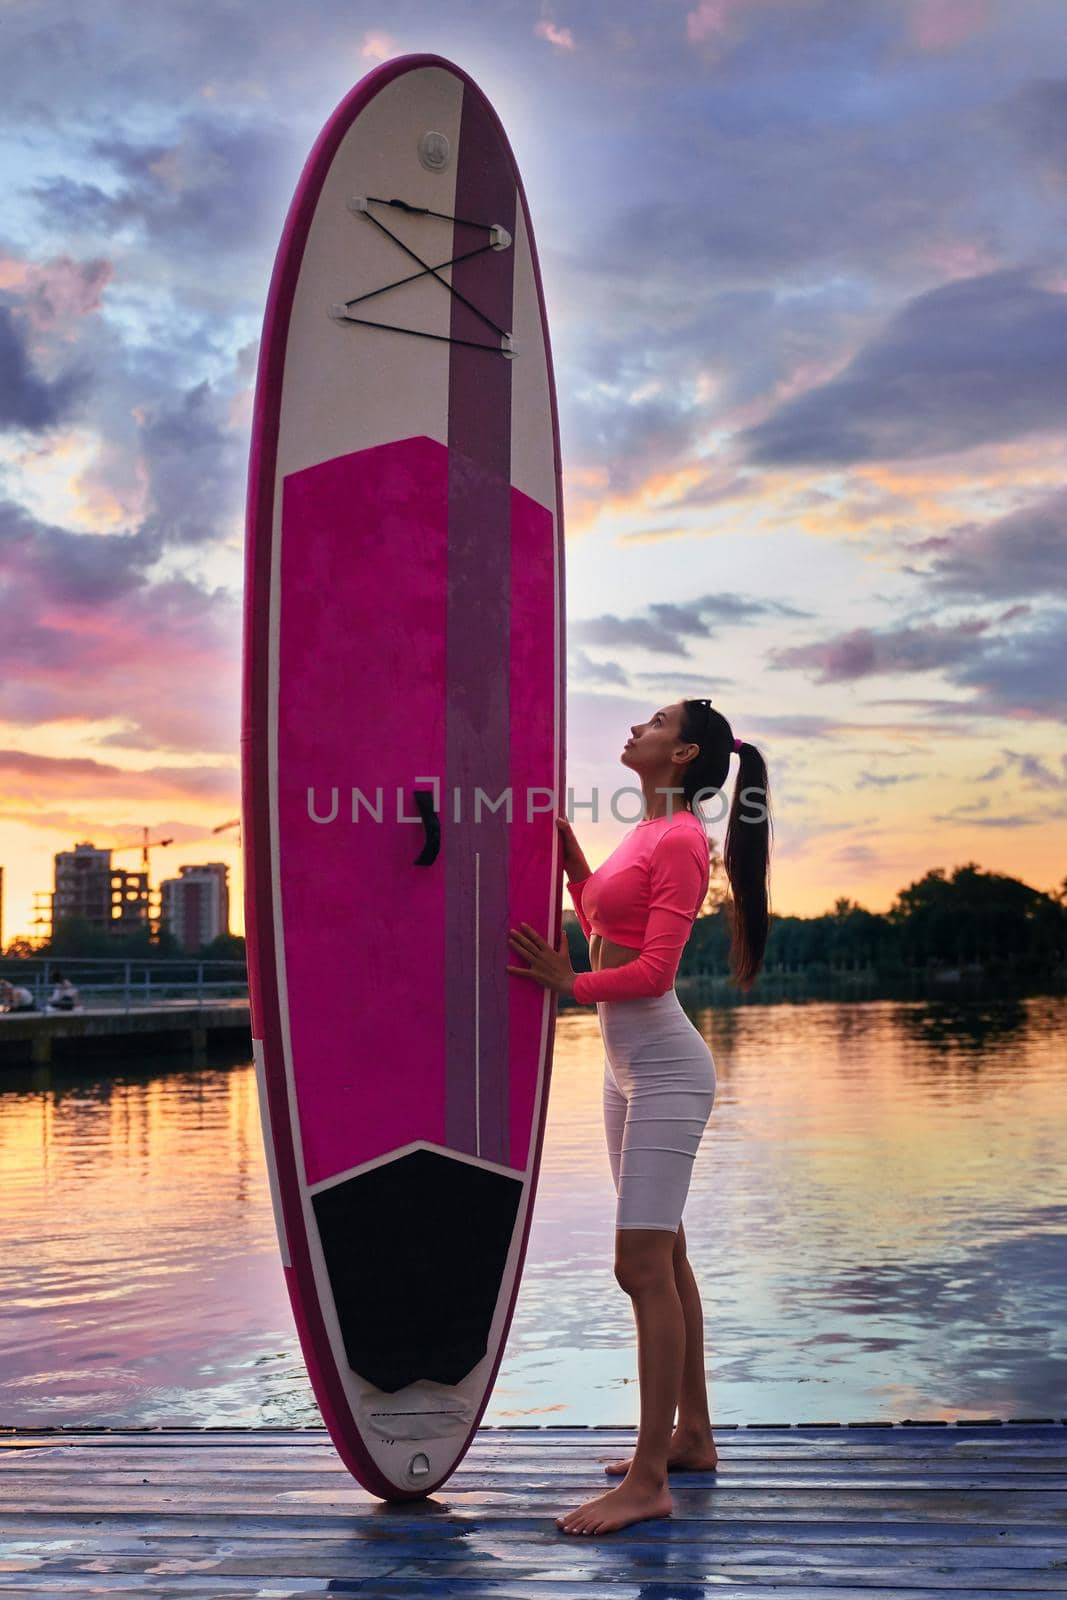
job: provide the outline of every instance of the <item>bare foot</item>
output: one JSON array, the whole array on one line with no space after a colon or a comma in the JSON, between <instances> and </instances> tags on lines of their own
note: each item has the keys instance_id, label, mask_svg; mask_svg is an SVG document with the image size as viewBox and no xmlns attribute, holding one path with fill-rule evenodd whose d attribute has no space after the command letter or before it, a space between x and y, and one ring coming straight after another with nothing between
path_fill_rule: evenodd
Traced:
<instances>
[{"instance_id":1,"label":"bare foot","mask_svg":"<svg viewBox=\"0 0 1067 1600\"><path fill-rule=\"evenodd\" d=\"M617 1488L584 1503L575 1509L554 1519L562 1531L577 1534L596 1534L617 1530L639 1520L670 1516L673 1508L672 1496L667 1486L657 1487L650 1484L626 1481Z\"/></svg>"},{"instance_id":2,"label":"bare foot","mask_svg":"<svg viewBox=\"0 0 1067 1600\"><path fill-rule=\"evenodd\" d=\"M675 1430L671 1439L667 1463L667 1470L684 1470L688 1471L715 1470L718 1462L718 1453L712 1438L695 1438L691 1435L683 1434ZM632 1458L607 1463L604 1471L610 1475L623 1475L629 1470Z\"/></svg>"}]
</instances>

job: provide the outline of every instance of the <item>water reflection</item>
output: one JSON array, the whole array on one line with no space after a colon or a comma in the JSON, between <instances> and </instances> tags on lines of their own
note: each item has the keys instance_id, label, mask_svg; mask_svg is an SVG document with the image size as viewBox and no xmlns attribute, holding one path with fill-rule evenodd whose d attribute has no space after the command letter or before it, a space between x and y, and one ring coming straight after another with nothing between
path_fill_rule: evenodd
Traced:
<instances>
[{"instance_id":1,"label":"water reflection","mask_svg":"<svg viewBox=\"0 0 1067 1600\"><path fill-rule=\"evenodd\" d=\"M755 1422L1045 1415L1056 1409L1064 1375L1067 1192L1062 1157L1067 999L1041 997L1005 1002L823 1002L691 1011L716 1056L716 1105L697 1159L685 1219L690 1255L704 1298L712 1418ZM277 1259L251 1063L185 1070L163 1062L112 1073L33 1069L4 1073L0 1103L3 1228L0 1418L7 1424L318 1424ZM600 1117L603 1058L595 1014L582 1010L561 1016L542 1173L526 1269L505 1357L484 1422L637 1423L638 1403L633 1317L612 1272L614 1197Z\"/></svg>"},{"instance_id":2,"label":"water reflection","mask_svg":"<svg viewBox=\"0 0 1067 1600\"><path fill-rule=\"evenodd\" d=\"M994 1044L1024 1033L1030 1025L1034 1010L1045 1004L1057 1005L1056 1001L1043 1001L1039 998L1028 1003L1017 999L993 1003L974 1003L944 1002L938 1005L902 1008L904 1025L915 1030L915 1037L934 1051L941 1044L949 1049L981 1051Z\"/></svg>"}]
</instances>

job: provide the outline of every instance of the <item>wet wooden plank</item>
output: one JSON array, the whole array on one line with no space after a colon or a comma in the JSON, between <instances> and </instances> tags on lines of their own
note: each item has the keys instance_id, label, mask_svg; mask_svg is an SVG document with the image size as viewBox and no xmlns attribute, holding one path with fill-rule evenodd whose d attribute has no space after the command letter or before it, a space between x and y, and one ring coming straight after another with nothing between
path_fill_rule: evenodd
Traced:
<instances>
[{"instance_id":1,"label":"wet wooden plank","mask_svg":"<svg viewBox=\"0 0 1067 1600\"><path fill-rule=\"evenodd\" d=\"M80 1472L76 1481L52 1475L0 1484L0 1507L26 1513L32 1506L45 1512L66 1506L105 1509L162 1503L239 1513L266 1503L281 1510L310 1505L357 1510L374 1509L380 1502L347 1476L332 1475L325 1483L312 1474L233 1474L230 1478L205 1481L201 1475L173 1475L158 1469L91 1478ZM870 1503L901 1505L907 1496L919 1511L962 1497L996 1497L1007 1513L1025 1497L1026 1505L1045 1505L1058 1525L1067 1527L1062 1513L1067 1486L1063 1474L1028 1474L1015 1481L1007 1473L942 1476L915 1483L904 1474L854 1474L842 1469L838 1472L777 1474L720 1472L705 1474L670 1473L669 1480L677 1509L703 1493L715 1493L719 1507L735 1504L798 1502L816 1495L863 1497ZM489 1475L456 1473L432 1495L435 1502L459 1504L483 1492L501 1504L520 1502L524 1493L531 1499L586 1497L593 1488L610 1489L622 1480L593 1464L584 1472L548 1474L533 1471L504 1479Z\"/></svg>"},{"instance_id":2,"label":"wet wooden plank","mask_svg":"<svg viewBox=\"0 0 1067 1600\"><path fill-rule=\"evenodd\" d=\"M835 1494L861 1489L866 1493L879 1489L935 1493L947 1491L1018 1494L1024 1491L1053 1490L1067 1492L1067 1475L1064 1470L1031 1461L1016 1468L1003 1463L926 1464L914 1472L905 1464L722 1464L714 1473L671 1471L669 1482L679 1490L713 1485L720 1491L814 1489ZM305 1495L320 1500L366 1494L344 1469L242 1467L239 1463L218 1472L164 1463L130 1463L122 1468L109 1463L106 1471L68 1470L61 1463L41 1464L19 1474L17 1490L0 1474L0 1506L29 1494L38 1501L78 1494L89 1483L94 1497L111 1490L115 1500L141 1487L173 1490L186 1499L190 1494L215 1501L244 1500L251 1486L256 1496ZM604 1462L592 1457L589 1461L558 1465L532 1462L506 1470L469 1463L457 1469L435 1496L482 1489L513 1491L557 1489L569 1493L586 1488L599 1468L606 1488L619 1481L604 1471Z\"/></svg>"},{"instance_id":3,"label":"wet wooden plank","mask_svg":"<svg viewBox=\"0 0 1067 1600\"><path fill-rule=\"evenodd\" d=\"M905 1460L944 1459L946 1452L1030 1452L1049 1460L1067 1458L1067 1427L1059 1423L1049 1427L933 1430L921 1436L898 1427L893 1432L783 1433L775 1429L737 1433L715 1428L716 1442L723 1459L881 1459L900 1454ZM201 1438L194 1433L141 1433L87 1434L52 1430L0 1436L0 1462L7 1462L15 1455L79 1448L79 1459L89 1461L93 1449L128 1455L149 1442L157 1449L194 1455L200 1461L208 1451L213 1460L236 1459L247 1461L256 1454L271 1460L338 1460L331 1443L321 1430L312 1440L298 1435L257 1438L253 1430ZM636 1429L588 1430L543 1432L520 1428L508 1433L478 1431L465 1459L481 1462L588 1457L593 1452L614 1456L634 1448Z\"/></svg>"},{"instance_id":4,"label":"wet wooden plank","mask_svg":"<svg viewBox=\"0 0 1067 1600\"><path fill-rule=\"evenodd\" d=\"M215 1540L182 1535L171 1539L126 1537L9 1541L2 1565L5 1573L71 1573L172 1575L213 1573L227 1577L249 1577L268 1571L272 1577L368 1578L388 1576L468 1578L483 1576L486 1560L504 1561L509 1574L528 1577L547 1570L556 1581L655 1581L662 1578L664 1541L638 1539L592 1548L584 1541L558 1553L558 1536L544 1532L507 1541L473 1539L459 1552L447 1549L403 1550L376 1559L353 1547L351 1539L321 1540L305 1550L277 1538ZM1000 1589L1020 1593L1058 1581L1062 1571L1063 1546L991 1553L988 1548L931 1546L900 1551L890 1545L787 1543L709 1549L705 1540L669 1541L670 1574L674 1581L696 1583L715 1577L744 1582L794 1579L800 1569L809 1580L835 1584L894 1581L898 1586L939 1585L954 1591L973 1587L976 1576L991 1577L994 1567Z\"/></svg>"},{"instance_id":5,"label":"wet wooden plank","mask_svg":"<svg viewBox=\"0 0 1067 1600\"><path fill-rule=\"evenodd\" d=\"M959 1434L988 1434L992 1437L1028 1432L1046 1435L1049 1429L1067 1427L1067 1418L996 1418L953 1421L845 1422L715 1422L715 1432L727 1438L780 1438L803 1441L813 1437L848 1438L866 1434L873 1438L907 1437L918 1429L941 1438ZM162 1423L131 1427L93 1427L83 1425L64 1427L26 1427L0 1426L0 1443L59 1438L66 1440L182 1440L201 1445L237 1440L250 1448L268 1448L278 1442L331 1443L325 1427L187 1427ZM522 1438L583 1441L589 1438L632 1438L636 1427L622 1422L513 1422L504 1426L478 1426L478 1442L496 1440L503 1443Z\"/></svg>"},{"instance_id":6,"label":"wet wooden plank","mask_svg":"<svg viewBox=\"0 0 1067 1600\"><path fill-rule=\"evenodd\" d=\"M963 1435L938 1435L932 1444L907 1437L873 1446L860 1441L810 1441L804 1449L781 1448L773 1441L718 1442L721 1470L818 1471L828 1462L854 1469L896 1470L900 1464L937 1471L971 1470L988 1463L1059 1472L1067 1466L1067 1428L1059 1428L1052 1436L980 1439ZM272 1449L248 1448L233 1440L204 1450L184 1440L151 1439L152 1459L166 1462L169 1470L225 1473L237 1470L257 1472L290 1471L346 1474L346 1469L330 1442L311 1444L277 1443ZM521 1472L534 1465L567 1471L591 1462L608 1462L632 1453L637 1435L633 1431L610 1440L594 1436L582 1441L560 1443L549 1438L533 1441L520 1435L507 1442L488 1444L476 1437L455 1471ZM67 1471L129 1470L144 1459L144 1442L112 1440L100 1447L96 1441L42 1440L30 1446L22 1439L0 1444L0 1470L18 1470Z\"/></svg>"},{"instance_id":7,"label":"wet wooden plank","mask_svg":"<svg viewBox=\"0 0 1067 1600\"><path fill-rule=\"evenodd\" d=\"M780 1430L775 1427L738 1430L712 1425L717 1445L727 1451L760 1451L801 1454L823 1450L938 1450L994 1444L999 1448L1056 1447L1067 1449L1067 1425L1062 1423L977 1428L960 1426L918 1430L896 1426L888 1429ZM237 1450L246 1457L257 1451L274 1455L280 1450L334 1453L332 1444L324 1429L305 1434L260 1434L259 1430L217 1432L128 1430L85 1432L73 1429L54 1428L35 1430L0 1430L0 1449L26 1451L73 1446L108 1450L137 1449L147 1442L158 1448L191 1450L203 1454ZM538 1430L519 1427L512 1430L478 1430L469 1448L490 1455L520 1450L586 1451L592 1448L613 1448L635 1441L637 1427Z\"/></svg>"},{"instance_id":8,"label":"wet wooden plank","mask_svg":"<svg viewBox=\"0 0 1067 1600\"><path fill-rule=\"evenodd\" d=\"M84 1600L128 1594L150 1596L152 1600L185 1600L193 1595L218 1600L265 1600L294 1600L308 1594L373 1596L375 1600L410 1600L413 1596L503 1600L591 1600L590 1585L542 1578L514 1582L502 1573L473 1580L433 1580L424 1585L407 1577L336 1581L325 1588L321 1580L185 1578L103 1575L90 1578L81 1575L65 1578L50 1576L38 1583L21 1579L2 1592L26 1600L42 1600L69 1595ZM836 1585L831 1589L804 1581L787 1583L722 1583L715 1581L696 1589L686 1584L685 1600L713 1600L783 1600L867 1600L946 1600L943 1587L918 1586L904 1591L897 1587ZM658 1588L673 1600L678 1596L669 1574L661 1574L657 1582L636 1582L615 1578L611 1582L611 1600L653 1600ZM1062 1600L1063 1587L1027 1589L1027 1600ZM594 1588L592 1600L600 1600Z\"/></svg>"},{"instance_id":9,"label":"wet wooden plank","mask_svg":"<svg viewBox=\"0 0 1067 1600\"><path fill-rule=\"evenodd\" d=\"M359 1537L360 1541L400 1538L422 1549L427 1543L440 1546L439 1517L451 1514L438 1506L435 1496L433 1517L423 1514L405 1519L401 1508L379 1508L382 1522L368 1521L358 1526L350 1514L309 1516L287 1520L283 1526L267 1512L244 1516L200 1514L193 1525L184 1513L101 1513L73 1518L63 1512L31 1513L19 1518L18 1527L27 1540L69 1536L74 1527L79 1537L150 1538L280 1539L286 1542ZM1037 1524L1015 1527L1008 1543L1001 1522L946 1525L928 1517L878 1523L854 1517L821 1521L816 1528L800 1520L758 1518L746 1520L717 1511L713 1515L715 1539L729 1537L730 1545L801 1545L862 1543L864 1548L929 1546L996 1551L1043 1547L1060 1552L1067 1560L1067 1534ZM539 1515L514 1515L504 1519L480 1519L469 1514L452 1517L453 1534L462 1536L462 1550L483 1539L494 1546L557 1535L550 1518ZM699 1525L681 1523L675 1516L626 1529L628 1540L672 1544L705 1537Z\"/></svg>"}]
</instances>

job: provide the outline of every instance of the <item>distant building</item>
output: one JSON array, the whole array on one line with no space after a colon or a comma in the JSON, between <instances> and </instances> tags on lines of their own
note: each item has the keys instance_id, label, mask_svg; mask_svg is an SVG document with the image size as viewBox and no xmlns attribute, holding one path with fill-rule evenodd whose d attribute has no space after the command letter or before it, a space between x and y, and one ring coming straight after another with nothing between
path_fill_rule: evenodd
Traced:
<instances>
[{"instance_id":1,"label":"distant building","mask_svg":"<svg viewBox=\"0 0 1067 1600\"><path fill-rule=\"evenodd\" d=\"M178 878L163 879L161 886L161 911L163 928L169 930L184 950L196 951L222 934L229 933L229 909L228 864L221 862L180 866Z\"/></svg>"},{"instance_id":2,"label":"distant building","mask_svg":"<svg viewBox=\"0 0 1067 1600\"><path fill-rule=\"evenodd\" d=\"M63 916L81 916L95 926L105 928L111 919L111 858L109 849L97 849L89 843L78 843L73 851L58 852L54 857L53 926Z\"/></svg>"},{"instance_id":3,"label":"distant building","mask_svg":"<svg viewBox=\"0 0 1067 1600\"><path fill-rule=\"evenodd\" d=\"M149 898L148 875L146 871L132 871L111 866L111 849L98 849L88 842L81 842L71 851L57 852L54 858L55 886L52 896L51 919L53 933L61 918L72 916L83 918L94 927L109 934L122 935L149 927Z\"/></svg>"}]
</instances>

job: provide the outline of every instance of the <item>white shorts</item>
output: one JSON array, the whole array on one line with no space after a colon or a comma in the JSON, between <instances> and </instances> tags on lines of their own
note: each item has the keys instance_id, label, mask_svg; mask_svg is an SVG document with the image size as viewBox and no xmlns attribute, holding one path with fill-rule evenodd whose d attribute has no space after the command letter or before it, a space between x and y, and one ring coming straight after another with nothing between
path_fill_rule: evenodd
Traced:
<instances>
[{"instance_id":1,"label":"white shorts","mask_svg":"<svg viewBox=\"0 0 1067 1600\"><path fill-rule=\"evenodd\" d=\"M690 1183L694 1159L715 1100L716 1071L711 1049L684 1011L673 987L664 996L598 1002L597 1010L605 1052L603 1106L609 1158L617 1196L616 1227L664 1229L677 1233Z\"/></svg>"}]
</instances>

